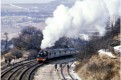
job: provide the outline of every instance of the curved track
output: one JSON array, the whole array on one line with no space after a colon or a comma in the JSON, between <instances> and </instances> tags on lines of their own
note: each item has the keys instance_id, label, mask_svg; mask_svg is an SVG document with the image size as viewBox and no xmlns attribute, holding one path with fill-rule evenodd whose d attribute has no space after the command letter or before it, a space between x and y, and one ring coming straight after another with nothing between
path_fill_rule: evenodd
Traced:
<instances>
[{"instance_id":1,"label":"curved track","mask_svg":"<svg viewBox=\"0 0 121 80\"><path fill-rule=\"evenodd\" d=\"M38 67L42 66L44 64L39 64L37 63L29 67L24 70L23 71L18 78L18 80L32 80L33 79L33 75Z\"/></svg>"},{"instance_id":2,"label":"curved track","mask_svg":"<svg viewBox=\"0 0 121 80\"><path fill-rule=\"evenodd\" d=\"M26 63L33 61L36 61L34 60L29 60L31 61L24 60L13 64L9 64L11 65L5 67L2 69L1 70L2 75L8 71L13 68L15 68Z\"/></svg>"},{"instance_id":3,"label":"curved track","mask_svg":"<svg viewBox=\"0 0 121 80\"><path fill-rule=\"evenodd\" d=\"M1 67L1 70L5 70L7 68L13 66L11 65L7 66L6 64L5 66ZM23 60L19 62L13 64L16 65L17 65L27 61L27 59Z\"/></svg>"},{"instance_id":4,"label":"curved track","mask_svg":"<svg viewBox=\"0 0 121 80\"><path fill-rule=\"evenodd\" d=\"M30 61L16 65L3 71L1 75L1 80L32 80L33 73L35 72L37 68L41 66L43 64L38 64L38 61L37 63L34 59L34 61Z\"/></svg>"},{"instance_id":5,"label":"curved track","mask_svg":"<svg viewBox=\"0 0 121 80\"><path fill-rule=\"evenodd\" d=\"M68 64L63 64L65 65L61 67L61 74L63 79L61 80L79 80L77 79L73 79L75 78L71 75L70 70L70 68L71 66L68 67L66 65ZM66 70L67 68L67 73L66 75L64 69L64 68L65 67L67 67ZM68 74L70 78L72 79L67 79L67 75Z\"/></svg>"},{"instance_id":6,"label":"curved track","mask_svg":"<svg viewBox=\"0 0 121 80\"><path fill-rule=\"evenodd\" d=\"M33 62L33 60L31 61L27 61L23 62L19 63L21 62L14 64L14 65L7 68L1 71L1 77L2 77L8 73L6 72L8 72L14 69L15 68L20 67L18 66L22 66L31 62Z\"/></svg>"},{"instance_id":7,"label":"curved track","mask_svg":"<svg viewBox=\"0 0 121 80\"><path fill-rule=\"evenodd\" d=\"M66 65L66 64L63 66L61 66L61 73L63 80L66 80L66 77L64 75L64 70L63 70Z\"/></svg>"},{"instance_id":8,"label":"curved track","mask_svg":"<svg viewBox=\"0 0 121 80\"><path fill-rule=\"evenodd\" d=\"M1 76L1 80L33 80L33 77L37 69L38 67L39 69L39 67L44 65L44 63L38 64L39 63L35 60L30 60L32 61L25 61L21 63L15 65L7 69L2 71ZM74 79L70 72L70 69L69 71L70 68L66 68L67 66L67 64L62 63L64 64L61 68L61 70L62 80L77 80L78 79ZM54 62L50 60L47 64L51 62ZM66 70L66 75L64 69L64 67ZM71 78L68 79L67 76Z\"/></svg>"},{"instance_id":9,"label":"curved track","mask_svg":"<svg viewBox=\"0 0 121 80\"><path fill-rule=\"evenodd\" d=\"M67 68L68 74L71 78L72 80L76 80L78 79L74 79L70 72L70 69L69 71L70 68ZM70 67L71 67L71 66L70 65Z\"/></svg>"}]
</instances>

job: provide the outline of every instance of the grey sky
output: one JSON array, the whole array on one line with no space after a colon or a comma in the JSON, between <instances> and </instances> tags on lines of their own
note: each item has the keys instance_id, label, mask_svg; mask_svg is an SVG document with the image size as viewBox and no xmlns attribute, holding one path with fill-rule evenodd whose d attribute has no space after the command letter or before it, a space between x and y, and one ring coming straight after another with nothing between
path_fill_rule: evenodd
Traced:
<instances>
[{"instance_id":1,"label":"grey sky","mask_svg":"<svg viewBox=\"0 0 121 80\"><path fill-rule=\"evenodd\" d=\"M54 0L1 0L1 3L4 4L17 3L46 3Z\"/></svg>"}]
</instances>

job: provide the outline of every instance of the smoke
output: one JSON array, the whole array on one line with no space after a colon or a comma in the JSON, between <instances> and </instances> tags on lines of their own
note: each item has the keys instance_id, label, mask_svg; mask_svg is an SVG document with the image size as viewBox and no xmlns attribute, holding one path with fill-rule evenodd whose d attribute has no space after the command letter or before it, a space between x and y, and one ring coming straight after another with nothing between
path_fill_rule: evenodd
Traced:
<instances>
[{"instance_id":1,"label":"smoke","mask_svg":"<svg viewBox=\"0 0 121 80\"><path fill-rule=\"evenodd\" d=\"M80 35L78 34L83 33L89 29L97 29L95 30L99 31L100 35L103 35L105 31L106 23L108 22L109 18L114 16L118 17L120 12L120 7L119 9L120 4L120 0L84 0L82 1L76 1L74 5L70 8L67 7L63 5L59 5L53 13L53 17L51 17L47 18L45 22L47 25L43 31L44 39L43 38L41 48L44 49L44 48L53 46L58 39L64 36L65 36L73 38L76 38L80 36Z\"/></svg>"}]
</instances>

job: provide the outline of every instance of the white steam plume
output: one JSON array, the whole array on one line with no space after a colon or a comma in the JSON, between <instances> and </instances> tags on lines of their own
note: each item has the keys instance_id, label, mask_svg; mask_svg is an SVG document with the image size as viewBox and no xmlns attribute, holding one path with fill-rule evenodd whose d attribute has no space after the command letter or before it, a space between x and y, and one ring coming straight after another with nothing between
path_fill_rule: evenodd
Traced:
<instances>
[{"instance_id":1,"label":"white steam plume","mask_svg":"<svg viewBox=\"0 0 121 80\"><path fill-rule=\"evenodd\" d=\"M118 18L120 11L120 7L119 9L120 4L120 0L86 0L82 1L76 1L76 3L70 8L67 7L63 5L59 5L55 11L53 13L53 17L47 18L46 22L45 22L47 25L43 31L44 39L43 38L41 48L44 49L44 48L53 46L58 39L64 36L65 36L74 38L79 37L80 32L84 32L88 29L86 28L94 28L98 30L101 36L102 35L103 35L105 31L106 23L109 19L109 18L113 16L117 16Z\"/></svg>"}]
</instances>

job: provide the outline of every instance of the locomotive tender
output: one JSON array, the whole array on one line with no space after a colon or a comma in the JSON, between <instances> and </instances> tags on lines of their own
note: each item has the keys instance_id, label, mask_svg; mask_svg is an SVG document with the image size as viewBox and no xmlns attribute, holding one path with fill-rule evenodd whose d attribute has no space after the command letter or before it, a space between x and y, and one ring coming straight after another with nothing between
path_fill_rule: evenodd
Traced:
<instances>
[{"instance_id":1,"label":"locomotive tender","mask_svg":"<svg viewBox=\"0 0 121 80\"><path fill-rule=\"evenodd\" d=\"M48 49L40 51L38 55L37 54L37 59L35 59L39 62L43 62L49 59L60 57L66 56L75 55L80 52L74 48L61 48L59 49Z\"/></svg>"}]
</instances>

